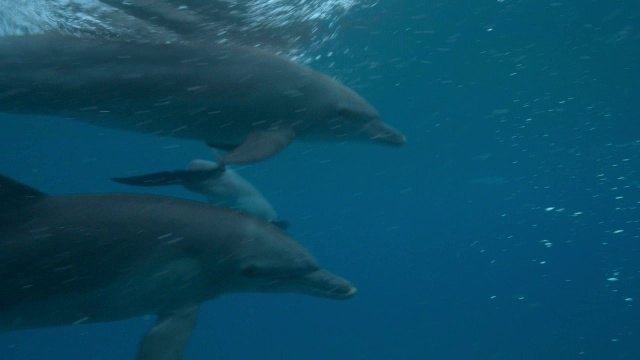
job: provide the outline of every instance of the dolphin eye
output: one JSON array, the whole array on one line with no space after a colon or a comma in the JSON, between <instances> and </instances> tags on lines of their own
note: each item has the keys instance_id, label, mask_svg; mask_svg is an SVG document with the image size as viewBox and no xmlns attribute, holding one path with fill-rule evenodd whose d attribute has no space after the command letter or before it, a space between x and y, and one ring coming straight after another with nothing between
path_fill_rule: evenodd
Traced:
<instances>
[{"instance_id":1,"label":"dolphin eye","mask_svg":"<svg viewBox=\"0 0 640 360\"><path fill-rule=\"evenodd\" d=\"M356 114L353 110L349 108L344 106L340 106L338 109L338 113L340 116L347 117L352 117L356 115Z\"/></svg>"},{"instance_id":2,"label":"dolphin eye","mask_svg":"<svg viewBox=\"0 0 640 360\"><path fill-rule=\"evenodd\" d=\"M259 270L257 266L253 265L249 265L242 269L240 274L246 277L255 277L259 275Z\"/></svg>"}]
</instances>

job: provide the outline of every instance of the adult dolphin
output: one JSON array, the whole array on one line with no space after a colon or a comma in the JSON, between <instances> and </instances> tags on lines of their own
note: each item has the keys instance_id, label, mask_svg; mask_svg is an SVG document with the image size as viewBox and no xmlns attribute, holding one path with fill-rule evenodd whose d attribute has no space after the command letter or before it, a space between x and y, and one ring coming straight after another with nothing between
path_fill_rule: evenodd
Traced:
<instances>
[{"instance_id":1,"label":"adult dolphin","mask_svg":"<svg viewBox=\"0 0 640 360\"><path fill-rule=\"evenodd\" d=\"M246 163L262 160L279 152L295 139L342 142L351 141L364 141L396 146L406 143L406 136L382 122L377 111L356 93L340 83L304 66L259 49L210 44L156 44L80 38L56 35L32 35L0 38L0 112L62 116L118 129L204 141L213 147L231 151L220 159L225 163Z\"/></svg>"},{"instance_id":2,"label":"adult dolphin","mask_svg":"<svg viewBox=\"0 0 640 360\"><path fill-rule=\"evenodd\" d=\"M195 159L189 163L186 170L166 171L136 176L111 179L117 182L130 185L141 186L156 186L181 185L188 190L205 195L210 204L216 205L245 212L263 219L283 229L288 229L288 222L280 218L273 207L257 188L234 170L215 162L199 159Z\"/></svg>"},{"instance_id":3,"label":"adult dolphin","mask_svg":"<svg viewBox=\"0 0 640 360\"><path fill-rule=\"evenodd\" d=\"M137 359L179 359L195 324L198 306L208 300L230 292L294 292L332 299L347 299L355 295L356 289L345 280L319 268L312 255L299 244L275 227L254 217L204 203L152 195L120 194L46 195L37 190L0 175L0 330L5 331L86 323L113 321L157 313L158 319L154 327L142 337Z\"/></svg>"}]
</instances>

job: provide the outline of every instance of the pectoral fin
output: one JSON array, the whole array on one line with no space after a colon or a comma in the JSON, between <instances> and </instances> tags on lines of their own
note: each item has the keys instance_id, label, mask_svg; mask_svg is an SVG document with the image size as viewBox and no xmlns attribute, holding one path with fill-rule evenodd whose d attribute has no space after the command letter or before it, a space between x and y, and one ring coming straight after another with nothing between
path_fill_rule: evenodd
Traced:
<instances>
[{"instance_id":1,"label":"pectoral fin","mask_svg":"<svg viewBox=\"0 0 640 360\"><path fill-rule=\"evenodd\" d=\"M295 136L294 130L284 128L281 129L258 131L252 133L248 135L244 142L220 159L224 163L247 163L254 162L268 158L276 154L286 147L293 139Z\"/></svg>"},{"instance_id":2,"label":"pectoral fin","mask_svg":"<svg viewBox=\"0 0 640 360\"><path fill-rule=\"evenodd\" d=\"M160 315L156 323L151 330L144 335L140 343L138 351L137 360L180 360L183 351L195 326L198 310L198 306L190 306L166 314Z\"/></svg>"}]
</instances>

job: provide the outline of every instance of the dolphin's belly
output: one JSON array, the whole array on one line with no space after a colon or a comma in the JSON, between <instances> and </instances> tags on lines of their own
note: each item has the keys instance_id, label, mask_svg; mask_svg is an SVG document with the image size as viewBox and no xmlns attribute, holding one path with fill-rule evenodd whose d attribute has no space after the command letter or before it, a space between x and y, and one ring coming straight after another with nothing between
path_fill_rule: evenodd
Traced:
<instances>
[{"instance_id":1,"label":"dolphin's belly","mask_svg":"<svg viewBox=\"0 0 640 360\"><path fill-rule=\"evenodd\" d=\"M104 300L111 297L107 294L101 298L100 293L84 292L77 294L69 294L25 303L0 311L0 331L14 331L39 328L114 321L141 316L147 313L152 315L152 311L142 312L132 307L122 308L114 307Z\"/></svg>"},{"instance_id":2,"label":"dolphin's belly","mask_svg":"<svg viewBox=\"0 0 640 360\"><path fill-rule=\"evenodd\" d=\"M0 310L0 331L12 331L36 328L116 321L147 315L154 315L164 310L176 308L186 302L203 301L202 289L204 284L200 282L198 276L201 272L195 260L179 259L157 266L144 266L126 274L104 287L97 287L76 292L72 291L47 297L39 298Z\"/></svg>"},{"instance_id":3,"label":"dolphin's belly","mask_svg":"<svg viewBox=\"0 0 640 360\"><path fill-rule=\"evenodd\" d=\"M202 103L186 102L182 99L169 99L158 94L152 98L146 98L133 94L124 98L114 93L100 94L93 98L80 94L87 93L96 93L91 87L70 91L53 86L46 92L29 94L25 93L9 97L0 95L0 112L16 114L54 116L83 122L98 126L152 135L172 137L233 145L241 144L248 132L264 128L263 123L258 121L248 123L244 120L251 120L255 114L245 112L242 106L234 106L232 101L224 97L221 98L226 104L214 100Z\"/></svg>"},{"instance_id":4,"label":"dolphin's belly","mask_svg":"<svg viewBox=\"0 0 640 360\"><path fill-rule=\"evenodd\" d=\"M213 92L210 99L166 96L163 92L149 93L149 89L140 88L138 92L126 92L115 89L111 91L96 91L101 85L91 83L76 89L67 89L57 84L50 84L45 91L2 96L2 86L0 86L0 112L16 114L54 116L83 122L98 126L152 135L203 141L214 144L238 145L244 141L247 135L252 132L303 121L303 114L287 113L286 109L265 107L242 97L235 97L233 93ZM128 88L123 83L122 88Z\"/></svg>"}]
</instances>

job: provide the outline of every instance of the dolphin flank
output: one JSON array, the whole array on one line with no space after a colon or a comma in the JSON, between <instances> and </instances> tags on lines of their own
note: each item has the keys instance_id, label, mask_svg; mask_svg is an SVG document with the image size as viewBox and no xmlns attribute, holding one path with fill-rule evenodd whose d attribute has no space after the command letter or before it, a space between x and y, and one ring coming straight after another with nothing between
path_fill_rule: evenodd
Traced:
<instances>
[{"instance_id":1,"label":"dolphin flank","mask_svg":"<svg viewBox=\"0 0 640 360\"><path fill-rule=\"evenodd\" d=\"M253 48L204 43L192 44L175 43L165 44L131 42L55 35L0 37L0 112L58 116L124 130L203 141L215 148L230 150L220 160L224 163L246 163L262 160L278 153L294 139L329 142L360 141L399 146L407 142L404 135L382 122L378 113L366 100L344 85L307 67L268 52Z\"/></svg>"},{"instance_id":2,"label":"dolphin flank","mask_svg":"<svg viewBox=\"0 0 640 360\"><path fill-rule=\"evenodd\" d=\"M309 252L277 228L259 219L226 209L199 202L152 195L118 194L47 195L0 174L0 330L5 331L88 323L113 321L151 314L159 316L156 325L142 337L137 358L178 360L194 328L199 304L231 292L292 292L333 299L348 299L355 295L356 290L349 282L320 268Z\"/></svg>"}]
</instances>

